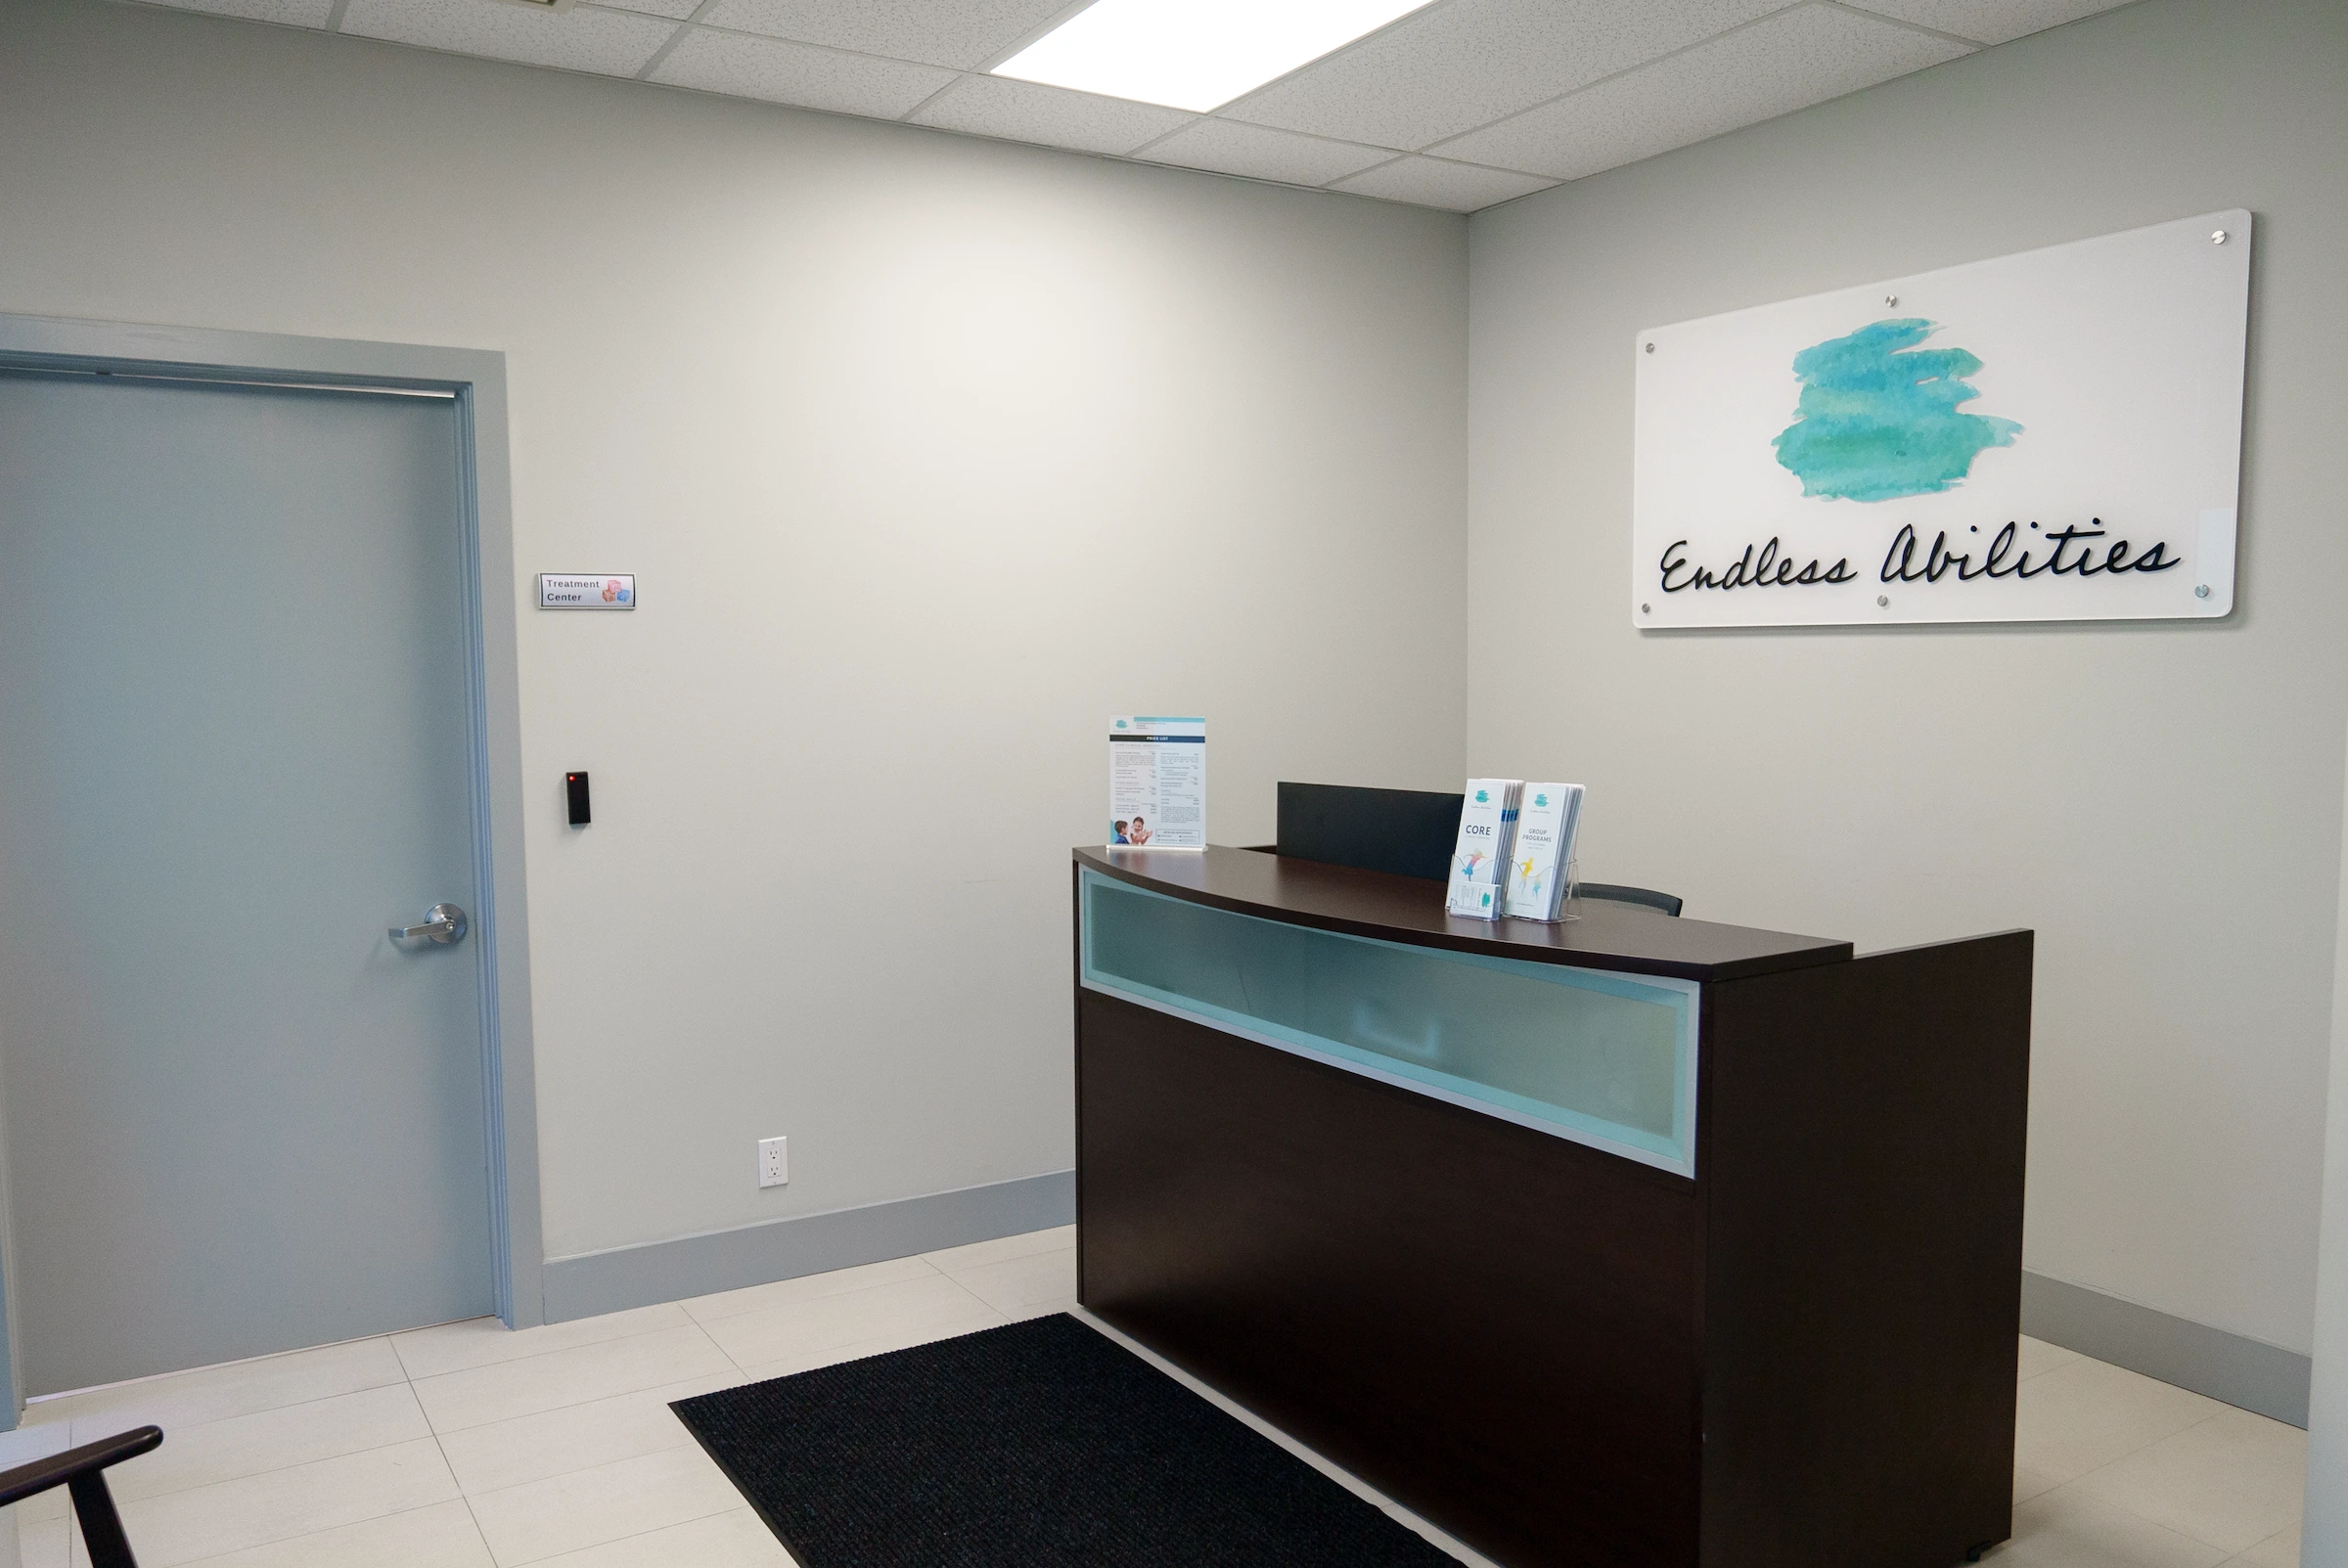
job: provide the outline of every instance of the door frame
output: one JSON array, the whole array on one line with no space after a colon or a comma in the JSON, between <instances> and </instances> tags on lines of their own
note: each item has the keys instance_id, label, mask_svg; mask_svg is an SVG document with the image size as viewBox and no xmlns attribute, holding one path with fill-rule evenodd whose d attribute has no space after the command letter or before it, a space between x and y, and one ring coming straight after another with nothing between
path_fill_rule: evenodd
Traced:
<instances>
[{"instance_id":1,"label":"door frame","mask_svg":"<svg viewBox=\"0 0 2348 1568\"><path fill-rule=\"evenodd\" d=\"M512 527L505 356L498 351L31 316L0 313L0 369L98 372L171 380L336 389L421 392L452 396L457 423L474 872L479 906L471 924L478 976L493 1278L497 1316L514 1329L543 1322L543 1263L527 927L517 638L518 609ZM0 1430L13 1428L22 1410L14 1296L13 1210L0 1143L0 1328L9 1350L0 1369Z\"/></svg>"}]
</instances>

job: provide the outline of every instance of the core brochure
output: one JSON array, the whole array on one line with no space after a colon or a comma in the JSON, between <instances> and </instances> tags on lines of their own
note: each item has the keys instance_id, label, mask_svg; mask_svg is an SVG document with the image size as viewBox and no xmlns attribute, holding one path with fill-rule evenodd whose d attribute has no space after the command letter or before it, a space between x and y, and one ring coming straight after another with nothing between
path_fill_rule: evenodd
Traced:
<instances>
[{"instance_id":1,"label":"core brochure","mask_svg":"<svg viewBox=\"0 0 2348 1568\"><path fill-rule=\"evenodd\" d=\"M1492 920L1500 916L1505 879L1504 868L1509 865L1522 784L1517 780L1476 779L1468 783L1448 885L1447 909L1452 915Z\"/></svg>"}]
</instances>

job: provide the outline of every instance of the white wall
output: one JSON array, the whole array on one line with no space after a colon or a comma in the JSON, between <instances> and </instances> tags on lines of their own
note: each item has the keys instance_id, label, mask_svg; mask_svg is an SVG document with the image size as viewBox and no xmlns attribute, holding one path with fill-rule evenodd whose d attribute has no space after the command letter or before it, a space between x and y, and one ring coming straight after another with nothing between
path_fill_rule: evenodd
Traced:
<instances>
[{"instance_id":1,"label":"white wall","mask_svg":"<svg viewBox=\"0 0 2348 1568\"><path fill-rule=\"evenodd\" d=\"M2348 972L2348 853L2338 869L2341 918L2336 956L2321 1218L2320 1260L2314 1314L2314 1343L2301 1561L2308 1568L2335 1568L2348 1563L2348 987L2340 986L2335 977Z\"/></svg>"},{"instance_id":2,"label":"white wall","mask_svg":"<svg viewBox=\"0 0 2348 1568\"><path fill-rule=\"evenodd\" d=\"M1587 780L1586 875L1681 891L1694 916L1853 938L1867 949L2020 925L2039 932L2026 1259L2039 1272L2295 1351L2309 1349L2348 711L2348 524L2339 478L2348 339L2348 9L2333 0L2149 0L1862 94L1482 213L1471 220L1470 579L1556 583L1561 603L1551 626L1500 614L1471 620L1468 759L1471 769ZM1634 632L1627 611L1633 334L1648 327L2240 204L2258 219L2238 609L2226 622L1672 635Z\"/></svg>"},{"instance_id":3,"label":"white wall","mask_svg":"<svg viewBox=\"0 0 2348 1568\"><path fill-rule=\"evenodd\" d=\"M504 349L511 377L517 599L537 570L634 570L644 607L628 617L521 613L522 741L536 810L527 843L547 1252L556 1256L1026 1176L1071 1163L1066 847L1104 832L1105 717L1117 710L1209 715L1217 841L1267 839L1277 778L1449 785L1462 760L1466 224L1454 216L188 15L68 0L5 0L0 28L0 310ZM562 827L560 774L592 770L597 823L577 834ZM753 1140L791 1136L790 1186L754 1187Z\"/></svg>"},{"instance_id":4,"label":"white wall","mask_svg":"<svg viewBox=\"0 0 2348 1568\"><path fill-rule=\"evenodd\" d=\"M1584 777L1594 788L1584 872L1685 892L1694 914L1892 944L2019 923L2040 931L2028 1264L2042 1272L2292 1349L2308 1348L2348 721L2348 526L2334 474L2348 336L2337 257L2348 252L2348 10L2326 0L2153 0L1461 222L1408 209L92 0L0 0L0 309L503 348L512 371L518 599L538 569L636 570L647 607L629 618L522 614L523 753L541 804L528 844L548 1252L556 1256L1032 1174L1067 1164L1065 846L1099 829L1102 716L1120 707L1211 715L1218 840L1267 837L1277 777L1448 787L1469 768ZM2225 624L1639 636L1626 622L1631 334L1652 325L2235 204L2259 213L2240 607ZM1546 636L1460 616L1467 561L1558 585L1561 608ZM912 921L841 912L859 880L914 868L935 907ZM580 835L560 827L559 774L594 770L599 823ZM792 1186L752 1187L750 1142L792 1135ZM874 835L857 861L825 834L834 818Z\"/></svg>"}]
</instances>

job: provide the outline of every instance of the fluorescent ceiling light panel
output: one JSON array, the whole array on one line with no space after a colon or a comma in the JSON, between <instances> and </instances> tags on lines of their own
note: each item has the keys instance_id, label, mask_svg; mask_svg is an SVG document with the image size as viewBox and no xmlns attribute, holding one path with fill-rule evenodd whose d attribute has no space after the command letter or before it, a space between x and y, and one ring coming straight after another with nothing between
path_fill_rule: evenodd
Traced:
<instances>
[{"instance_id":1,"label":"fluorescent ceiling light panel","mask_svg":"<svg viewBox=\"0 0 2348 1568\"><path fill-rule=\"evenodd\" d=\"M994 69L994 73L1102 95L1205 112L1423 6L1428 0L1099 0Z\"/></svg>"}]
</instances>

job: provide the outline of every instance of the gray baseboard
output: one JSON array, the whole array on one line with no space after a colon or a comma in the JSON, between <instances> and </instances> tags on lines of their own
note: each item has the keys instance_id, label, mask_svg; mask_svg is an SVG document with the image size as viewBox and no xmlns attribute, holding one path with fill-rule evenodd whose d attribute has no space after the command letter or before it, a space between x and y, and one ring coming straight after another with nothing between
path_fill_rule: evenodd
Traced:
<instances>
[{"instance_id":1,"label":"gray baseboard","mask_svg":"<svg viewBox=\"0 0 2348 1568\"><path fill-rule=\"evenodd\" d=\"M930 1251L1074 1222L1074 1172L1063 1171L997 1184L546 1261L543 1272L545 1322L551 1323Z\"/></svg>"},{"instance_id":2,"label":"gray baseboard","mask_svg":"<svg viewBox=\"0 0 2348 1568\"><path fill-rule=\"evenodd\" d=\"M1074 1222L1074 1172L1062 1171L999 1184L546 1261L543 1274L545 1322L551 1323L900 1257ZM2027 1271L2022 1277L2021 1327L2029 1335L2304 1429L2308 1419L2310 1357Z\"/></svg>"},{"instance_id":3,"label":"gray baseboard","mask_svg":"<svg viewBox=\"0 0 2348 1568\"><path fill-rule=\"evenodd\" d=\"M2021 1327L2025 1334L2301 1428L2308 1424L2311 1361L2309 1357L2025 1270L2022 1277Z\"/></svg>"}]
</instances>

